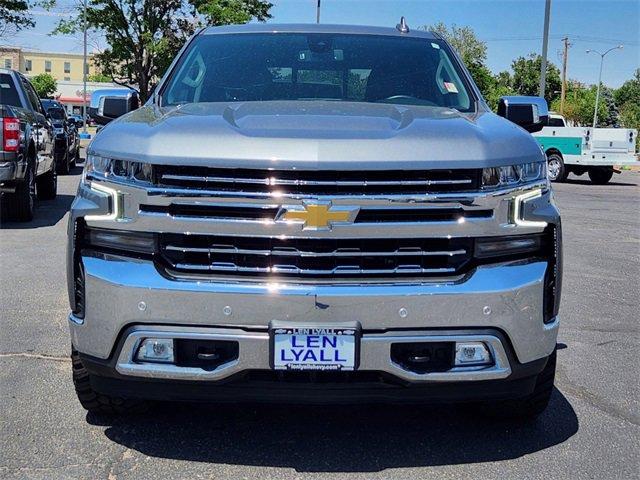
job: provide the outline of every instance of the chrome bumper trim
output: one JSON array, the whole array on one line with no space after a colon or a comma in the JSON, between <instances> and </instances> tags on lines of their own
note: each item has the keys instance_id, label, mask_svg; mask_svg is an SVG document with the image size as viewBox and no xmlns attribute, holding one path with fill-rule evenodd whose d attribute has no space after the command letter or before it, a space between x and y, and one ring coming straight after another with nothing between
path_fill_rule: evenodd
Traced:
<instances>
[{"instance_id":1,"label":"chrome bumper trim","mask_svg":"<svg viewBox=\"0 0 640 480\"><path fill-rule=\"evenodd\" d=\"M116 370L123 375L148 378L205 381L220 380L245 370L262 370L269 369L269 337L267 333L254 333L234 329L145 326L131 332L125 340L116 364ZM384 334L364 334L361 339L359 371L383 371L410 382L449 382L490 380L506 378L511 374L511 368L504 348L497 336L482 334L448 334L421 332L405 332L401 335L396 332ZM487 345L494 361L493 365L483 368L472 367L468 368L457 367L445 372L435 372L420 374L406 370L391 360L390 351L392 343L429 342L455 342L480 341ZM147 337L160 338L238 341L239 345L239 358L224 364L211 371L190 367L180 367L172 364L150 363L138 363L134 358L141 341Z\"/></svg>"},{"instance_id":2,"label":"chrome bumper trim","mask_svg":"<svg viewBox=\"0 0 640 480\"><path fill-rule=\"evenodd\" d=\"M555 347L558 323L543 324L543 293L546 262L500 264L480 267L463 279L432 281L412 281L369 284L365 283L295 283L186 280L173 280L162 275L151 262L111 256L96 257L82 256L86 277L86 311L83 325L69 322L74 346L83 353L105 359L110 355L120 333L129 325L187 325L197 327L264 329L274 320L302 323L310 322L327 323L347 320L360 322L364 331L381 331L446 328L459 329L499 329L509 338L519 362L526 363L549 355Z\"/></svg>"}]
</instances>

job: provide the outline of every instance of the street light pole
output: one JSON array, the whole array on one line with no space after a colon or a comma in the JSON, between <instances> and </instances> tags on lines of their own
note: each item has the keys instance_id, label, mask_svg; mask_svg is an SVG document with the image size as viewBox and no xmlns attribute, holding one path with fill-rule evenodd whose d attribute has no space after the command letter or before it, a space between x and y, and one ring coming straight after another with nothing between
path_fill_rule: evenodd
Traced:
<instances>
[{"instance_id":1,"label":"street light pole","mask_svg":"<svg viewBox=\"0 0 640 480\"><path fill-rule=\"evenodd\" d=\"M599 73L599 78L597 87L597 91L595 104L593 122L593 127L595 130L597 123L597 116L601 84L604 57L609 53L614 50L623 48L623 45L619 45L611 48L603 53L593 49L586 50L586 53L595 53L601 56L601 59Z\"/></svg>"},{"instance_id":2,"label":"street light pole","mask_svg":"<svg viewBox=\"0 0 640 480\"><path fill-rule=\"evenodd\" d=\"M320 14L321 0L317 0L317 8L316 23L319 24L320 22Z\"/></svg>"}]
</instances>

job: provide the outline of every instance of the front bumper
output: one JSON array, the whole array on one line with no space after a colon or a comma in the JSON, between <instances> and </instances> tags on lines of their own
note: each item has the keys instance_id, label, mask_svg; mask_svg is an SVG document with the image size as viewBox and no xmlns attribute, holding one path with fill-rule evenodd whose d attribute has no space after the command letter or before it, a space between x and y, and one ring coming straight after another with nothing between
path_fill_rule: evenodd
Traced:
<instances>
[{"instance_id":1,"label":"front bumper","mask_svg":"<svg viewBox=\"0 0 640 480\"><path fill-rule=\"evenodd\" d=\"M97 392L118 397L176 401L256 402L308 404L345 404L378 403L417 404L447 402L460 402L520 398L531 394L535 387L537 377L548 361L547 357L523 364L518 362L510 348L505 348L504 353L510 367L510 374L502 378L474 381L471 389L469 381L433 381L409 382L384 371L326 372L277 372L265 370L241 370L219 381L182 380L128 376L118 372L118 358L103 360L80 354L81 360L88 372L92 387ZM501 332L488 330L481 332L456 331L455 336L478 335L490 336L507 346L508 342ZM420 332L421 337L426 338L426 332ZM444 332L436 332L441 337Z\"/></svg>"},{"instance_id":2,"label":"front bumper","mask_svg":"<svg viewBox=\"0 0 640 480\"><path fill-rule=\"evenodd\" d=\"M83 320L70 315L72 343L79 352L97 359L118 359L114 367L123 376L198 381L223 380L243 371L269 369L269 341L267 330L272 321L283 321L298 325L358 322L362 328L361 360L359 370L385 372L407 382L438 381L494 380L508 377L512 372L506 351L512 349L516 362L527 363L547 357L555 348L558 326L558 319L545 325L542 321L544 279L547 262L513 263L480 267L463 281L425 283L421 284L308 285L183 281L168 279L159 272L152 262L100 254L82 257L85 272L86 314ZM465 334L464 339L484 341L490 347L496 363L491 367L478 371L417 374L404 370L390 362L389 351L392 342L439 341L444 336L451 338ZM138 339L164 334L174 337L205 335L220 336L240 342L240 356L236 361L209 371L181 368L168 365L138 364L130 358ZM505 334L503 338L486 333L487 329ZM133 325L138 330L126 331Z\"/></svg>"}]
</instances>

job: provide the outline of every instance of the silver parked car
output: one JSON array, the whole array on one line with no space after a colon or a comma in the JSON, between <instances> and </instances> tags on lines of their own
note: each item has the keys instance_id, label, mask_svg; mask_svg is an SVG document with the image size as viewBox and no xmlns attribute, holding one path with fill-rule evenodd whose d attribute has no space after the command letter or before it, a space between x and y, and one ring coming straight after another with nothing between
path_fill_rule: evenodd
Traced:
<instances>
[{"instance_id":1,"label":"silver parked car","mask_svg":"<svg viewBox=\"0 0 640 480\"><path fill-rule=\"evenodd\" d=\"M553 386L561 277L561 228L541 149L529 133L541 129L548 117L545 101L534 97L503 97L498 114L492 114L456 53L438 34L409 30L404 22L397 28L315 25L250 25L203 29L186 44L145 106L110 122L90 143L83 179L71 210L69 226L68 277L74 382L81 404L90 411L123 412L141 407L146 399L195 399L215 401L378 402L482 401L503 415L536 415L546 408Z\"/></svg>"}]
</instances>

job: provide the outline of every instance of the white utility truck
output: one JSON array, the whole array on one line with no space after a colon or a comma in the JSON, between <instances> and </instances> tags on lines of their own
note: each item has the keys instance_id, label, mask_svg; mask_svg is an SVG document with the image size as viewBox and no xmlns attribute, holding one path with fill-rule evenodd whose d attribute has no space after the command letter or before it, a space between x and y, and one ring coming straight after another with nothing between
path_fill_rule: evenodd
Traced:
<instances>
[{"instance_id":1,"label":"white utility truck","mask_svg":"<svg viewBox=\"0 0 640 480\"><path fill-rule=\"evenodd\" d=\"M546 154L548 163L548 175L551 181L560 182L565 181L569 173L580 175L587 173L594 184L606 184L612 177L614 172L621 173L614 167L625 166L640 166L640 162L636 150L637 129L615 128L569 127L561 115L550 114L549 124L540 131L533 134Z\"/></svg>"}]
</instances>

